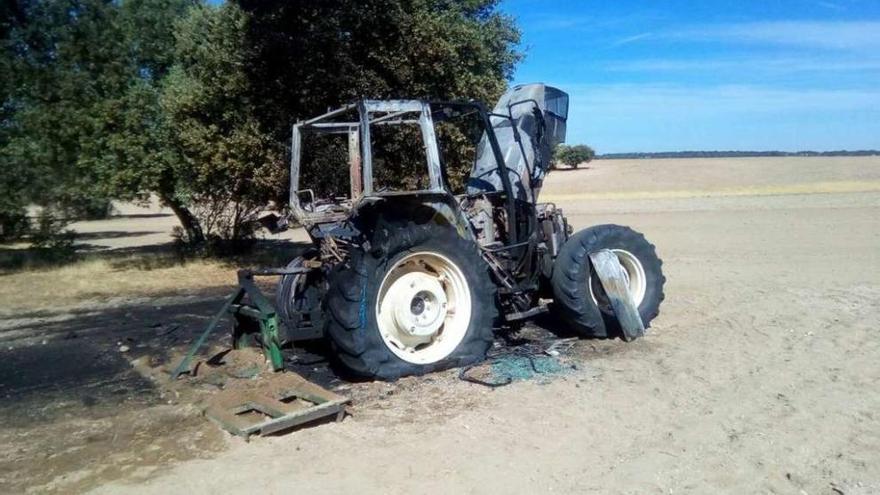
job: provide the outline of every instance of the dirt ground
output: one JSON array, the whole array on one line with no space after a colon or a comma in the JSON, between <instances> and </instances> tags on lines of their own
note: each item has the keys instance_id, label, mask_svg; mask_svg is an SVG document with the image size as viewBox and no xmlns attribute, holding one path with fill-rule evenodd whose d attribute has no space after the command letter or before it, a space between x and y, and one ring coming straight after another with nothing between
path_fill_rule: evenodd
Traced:
<instances>
[{"instance_id":1,"label":"dirt ground","mask_svg":"<svg viewBox=\"0 0 880 495\"><path fill-rule=\"evenodd\" d=\"M566 371L493 389L459 380L457 370L390 383L345 383L322 368L320 349L288 355L294 369L355 400L347 419L247 443L229 436L201 418L192 397L149 379L133 365L168 363L204 325L229 287L210 277L142 294L138 284L123 285L115 298L81 281L90 297L78 306L69 294L62 305L54 306L51 291L15 299L16 310L0 314L0 461L0 492L189 493L548 493L756 493L859 494L880 493L880 344L876 332L880 309L880 158L758 158L748 159L598 161L586 169L552 172L542 197L559 203L576 228L607 222L631 225L656 243L667 276L666 299L648 337L635 342L583 340L565 352ZM155 212L77 226L97 249L166 241L174 218ZM31 272L2 275L4 302L40 283ZM121 274L139 278L163 273L126 267Z\"/></svg>"}]
</instances>

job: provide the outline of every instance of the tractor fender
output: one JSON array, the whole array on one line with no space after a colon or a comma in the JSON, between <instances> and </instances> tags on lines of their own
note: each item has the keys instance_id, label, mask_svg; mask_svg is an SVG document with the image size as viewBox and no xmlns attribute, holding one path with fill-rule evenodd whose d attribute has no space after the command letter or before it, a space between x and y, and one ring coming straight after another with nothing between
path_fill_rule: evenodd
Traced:
<instances>
[{"instance_id":1,"label":"tractor fender","mask_svg":"<svg viewBox=\"0 0 880 495\"><path fill-rule=\"evenodd\" d=\"M404 224L411 222L418 224L427 224L432 223L453 228L459 236L465 239L476 241L469 223L462 212L455 197L447 193L424 192L403 193L369 196L361 199L353 210L351 220L361 232L372 232L379 223L395 223Z\"/></svg>"}]
</instances>

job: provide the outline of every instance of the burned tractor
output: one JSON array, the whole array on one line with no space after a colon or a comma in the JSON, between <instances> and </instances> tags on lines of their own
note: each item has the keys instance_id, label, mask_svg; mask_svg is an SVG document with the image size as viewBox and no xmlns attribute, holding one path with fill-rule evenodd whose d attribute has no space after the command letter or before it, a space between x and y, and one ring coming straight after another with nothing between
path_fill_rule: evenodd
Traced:
<instances>
[{"instance_id":1,"label":"burned tractor","mask_svg":"<svg viewBox=\"0 0 880 495\"><path fill-rule=\"evenodd\" d=\"M656 250L642 235L626 227L602 224L574 233L564 215L553 203L538 203L542 181L550 167L553 146L565 141L568 94L543 84L513 86L491 111L476 102L436 102L419 100L362 100L292 126L289 211L277 223L283 229L286 222L304 227L314 246L283 269L263 273L281 274L273 312L278 316L264 326L263 345L270 338L274 346L306 339L328 338L338 362L357 376L388 380L482 361L493 342L493 330L550 311L572 331L584 337L635 337L658 313L665 284ZM302 182L308 136L333 136L346 144L342 158L350 180L345 194L324 196ZM401 185L388 187L380 168L394 164L393 158L382 156L377 137L389 128L409 128L421 155ZM437 129L455 122L464 122L465 131L457 136L473 136L473 150L463 171L461 163L450 165ZM274 314L264 299L256 312L264 324ZM249 311L236 303L231 311Z\"/></svg>"}]
</instances>

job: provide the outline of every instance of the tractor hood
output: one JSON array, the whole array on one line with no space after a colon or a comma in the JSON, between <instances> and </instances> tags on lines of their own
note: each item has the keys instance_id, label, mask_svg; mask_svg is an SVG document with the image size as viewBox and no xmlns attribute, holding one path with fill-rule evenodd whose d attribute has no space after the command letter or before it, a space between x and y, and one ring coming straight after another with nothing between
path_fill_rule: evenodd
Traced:
<instances>
[{"instance_id":1,"label":"tractor hood","mask_svg":"<svg viewBox=\"0 0 880 495\"><path fill-rule=\"evenodd\" d=\"M490 120L517 199L534 203L551 162L553 148L565 140L569 96L559 89L537 83L514 86L503 95L495 106ZM500 173L486 134L478 145L476 163L468 182L468 192L473 193L503 190Z\"/></svg>"}]
</instances>

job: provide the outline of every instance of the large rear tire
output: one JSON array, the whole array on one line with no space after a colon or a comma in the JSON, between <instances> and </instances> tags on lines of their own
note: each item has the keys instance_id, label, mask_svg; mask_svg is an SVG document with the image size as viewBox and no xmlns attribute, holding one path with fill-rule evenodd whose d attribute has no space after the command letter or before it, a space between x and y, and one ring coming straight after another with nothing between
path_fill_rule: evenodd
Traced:
<instances>
[{"instance_id":1,"label":"large rear tire","mask_svg":"<svg viewBox=\"0 0 880 495\"><path fill-rule=\"evenodd\" d=\"M662 262L657 255L655 247L642 234L624 226L607 224L591 227L575 233L563 246L554 264L552 282L554 297L553 309L578 335L588 337L616 337L621 335L621 329L605 293L593 271L588 255L602 249L609 249L616 254L627 275L630 290L646 329L659 313L659 307L665 296L663 290L665 278L662 272Z\"/></svg>"},{"instance_id":2,"label":"large rear tire","mask_svg":"<svg viewBox=\"0 0 880 495\"><path fill-rule=\"evenodd\" d=\"M416 375L473 363L484 359L493 339L493 324L497 316L496 289L491 280L488 267L479 254L476 244L458 236L455 230L434 224L418 225L411 223L398 227L388 226L379 228L371 242L369 251L353 250L348 261L331 270L326 305L328 322L327 333L340 363L357 376L390 380L409 375Z\"/></svg>"}]
</instances>

